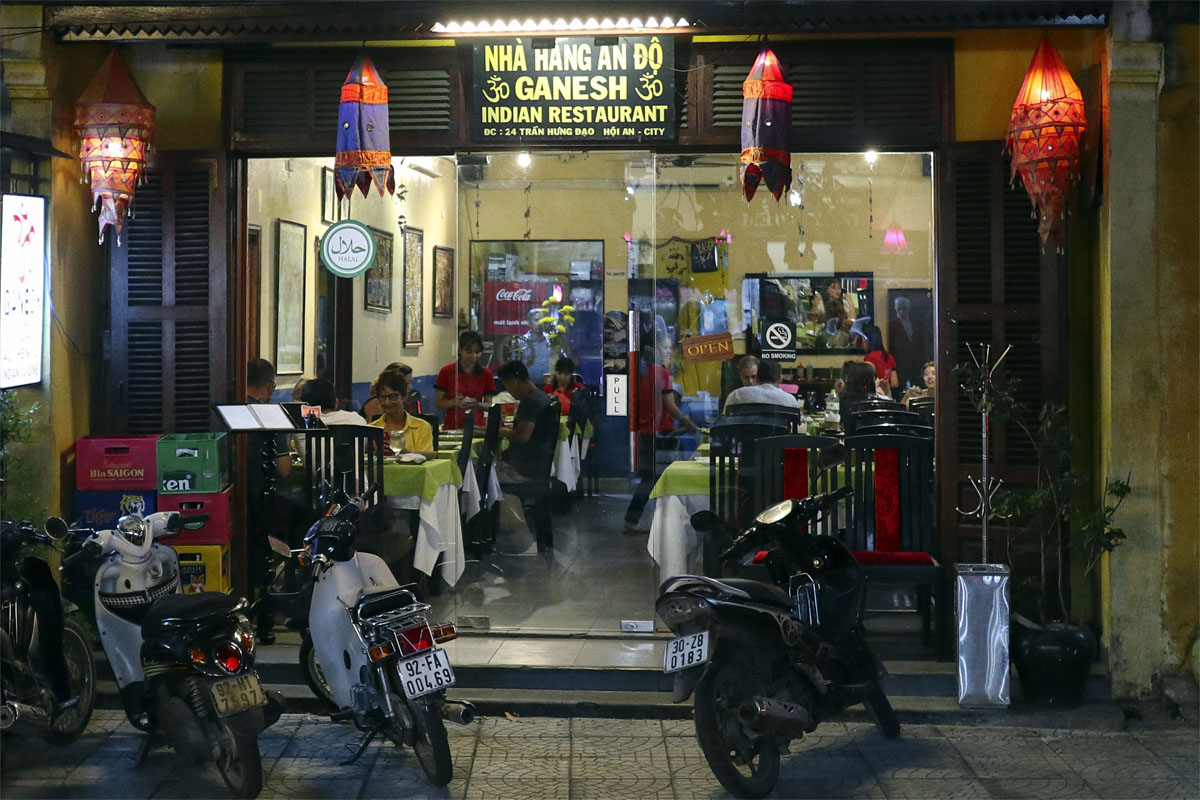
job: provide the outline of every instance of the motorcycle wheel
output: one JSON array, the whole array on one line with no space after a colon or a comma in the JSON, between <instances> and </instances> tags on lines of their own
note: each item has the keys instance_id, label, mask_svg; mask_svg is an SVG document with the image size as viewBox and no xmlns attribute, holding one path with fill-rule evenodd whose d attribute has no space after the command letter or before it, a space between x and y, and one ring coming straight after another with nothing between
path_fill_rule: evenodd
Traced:
<instances>
[{"instance_id":1,"label":"motorcycle wheel","mask_svg":"<svg viewBox=\"0 0 1200 800\"><path fill-rule=\"evenodd\" d=\"M894 739L900 736L901 730L896 714L881 686L877 682L868 690L864 700L864 706L882 735L887 739Z\"/></svg>"},{"instance_id":2,"label":"motorcycle wheel","mask_svg":"<svg viewBox=\"0 0 1200 800\"><path fill-rule=\"evenodd\" d=\"M95 669L88 632L76 621L69 618L64 621L62 646L68 672L71 696L78 699L78 703L55 717L44 735L45 740L58 744L64 744L76 740L86 729L93 711L96 695Z\"/></svg>"},{"instance_id":3,"label":"motorcycle wheel","mask_svg":"<svg viewBox=\"0 0 1200 800\"><path fill-rule=\"evenodd\" d=\"M410 705L414 719L416 731L416 739L413 746L418 760L430 783L435 786L443 786L449 783L452 777L453 767L446 729L436 702L425 704L418 700Z\"/></svg>"},{"instance_id":4,"label":"motorcycle wheel","mask_svg":"<svg viewBox=\"0 0 1200 800\"><path fill-rule=\"evenodd\" d=\"M738 708L749 698L767 693L767 668L753 652L725 650L716 656L697 685L695 692L694 717L698 742L715 777L733 795L744 798L761 798L774 788L779 776L780 757L776 743L764 737L751 742L738 718Z\"/></svg>"},{"instance_id":5,"label":"motorcycle wheel","mask_svg":"<svg viewBox=\"0 0 1200 800\"><path fill-rule=\"evenodd\" d=\"M311 635L305 634L299 650L299 661L305 681L315 696L332 710L337 708L332 692L326 680L321 667L316 657Z\"/></svg>"},{"instance_id":6,"label":"motorcycle wheel","mask_svg":"<svg viewBox=\"0 0 1200 800\"><path fill-rule=\"evenodd\" d=\"M263 780L262 763L256 735L231 728L227 723L221 723L221 729L227 739L221 755L217 762L217 767L225 783L235 798L256 798L261 791Z\"/></svg>"}]
</instances>

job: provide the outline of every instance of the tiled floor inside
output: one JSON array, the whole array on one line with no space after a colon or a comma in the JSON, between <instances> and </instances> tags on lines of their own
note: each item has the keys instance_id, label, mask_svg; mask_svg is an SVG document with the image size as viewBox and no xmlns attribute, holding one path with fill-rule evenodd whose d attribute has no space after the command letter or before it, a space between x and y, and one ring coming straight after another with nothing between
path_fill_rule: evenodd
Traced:
<instances>
[{"instance_id":1,"label":"tiled floor inside","mask_svg":"<svg viewBox=\"0 0 1200 800\"><path fill-rule=\"evenodd\" d=\"M648 534L632 535L623 534L623 515L630 499L627 494L577 499L568 514L554 515L554 548L540 554L527 527L505 510L493 553L469 564L454 590L445 589L434 601L435 614L447 619L479 615L488 617L492 630L611 634L619 633L622 620L653 620L658 572L646 549ZM643 525L649 525L652 505L643 516Z\"/></svg>"}]
</instances>

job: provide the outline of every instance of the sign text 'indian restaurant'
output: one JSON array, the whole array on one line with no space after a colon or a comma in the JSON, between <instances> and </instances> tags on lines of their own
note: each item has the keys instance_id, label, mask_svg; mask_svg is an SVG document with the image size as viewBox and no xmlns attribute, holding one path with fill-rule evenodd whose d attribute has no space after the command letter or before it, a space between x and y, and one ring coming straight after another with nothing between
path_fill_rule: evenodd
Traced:
<instances>
[{"instance_id":1,"label":"sign text 'indian restaurant'","mask_svg":"<svg viewBox=\"0 0 1200 800\"><path fill-rule=\"evenodd\" d=\"M518 141L649 140L672 138L675 133L674 51L671 37L651 36L619 37L562 37L549 41L524 37L480 40L474 47L471 116L473 136L480 142Z\"/></svg>"}]
</instances>

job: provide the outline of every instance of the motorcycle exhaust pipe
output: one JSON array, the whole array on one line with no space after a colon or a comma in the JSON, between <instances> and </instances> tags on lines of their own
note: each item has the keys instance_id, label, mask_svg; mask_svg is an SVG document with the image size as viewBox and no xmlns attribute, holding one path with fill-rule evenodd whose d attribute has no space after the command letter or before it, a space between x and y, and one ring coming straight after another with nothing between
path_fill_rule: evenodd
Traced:
<instances>
[{"instance_id":1,"label":"motorcycle exhaust pipe","mask_svg":"<svg viewBox=\"0 0 1200 800\"><path fill-rule=\"evenodd\" d=\"M768 697L755 696L749 699L740 706L738 713L741 722L759 733L790 738L802 738L804 734L814 729L811 716L804 706Z\"/></svg>"},{"instance_id":2,"label":"motorcycle exhaust pipe","mask_svg":"<svg viewBox=\"0 0 1200 800\"><path fill-rule=\"evenodd\" d=\"M474 705L469 702L459 701L445 701L442 706L441 712L444 719L463 725L469 724L475 720L478 714Z\"/></svg>"},{"instance_id":3,"label":"motorcycle exhaust pipe","mask_svg":"<svg viewBox=\"0 0 1200 800\"><path fill-rule=\"evenodd\" d=\"M48 727L50 719L47 713L41 708L14 701L8 701L0 705L0 730L7 731L16 726L40 729Z\"/></svg>"}]
</instances>

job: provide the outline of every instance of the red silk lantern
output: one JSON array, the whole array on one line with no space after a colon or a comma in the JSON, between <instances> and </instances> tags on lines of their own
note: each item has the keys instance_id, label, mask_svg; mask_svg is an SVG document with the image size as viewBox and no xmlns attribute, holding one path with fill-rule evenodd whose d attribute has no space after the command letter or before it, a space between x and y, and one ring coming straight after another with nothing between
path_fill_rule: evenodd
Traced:
<instances>
[{"instance_id":1,"label":"red silk lantern","mask_svg":"<svg viewBox=\"0 0 1200 800\"><path fill-rule=\"evenodd\" d=\"M126 212L133 199L136 187L141 181L148 151L152 146L155 129L154 110L132 78L118 52L113 50L77 101L75 126L80 142L80 156L84 174L80 179L90 181L93 197L93 211L99 203L99 242L103 242L106 227L112 226L116 231L119 246Z\"/></svg>"},{"instance_id":2,"label":"red silk lantern","mask_svg":"<svg viewBox=\"0 0 1200 800\"><path fill-rule=\"evenodd\" d=\"M1085 110L1081 92L1049 39L1044 36L1034 55L1013 108L1006 137L1006 150L1012 153L1012 181L1019 175L1030 197L1039 221L1038 230L1044 244L1053 236L1056 244L1061 243L1065 210L1072 180L1078 180L1081 140L1086 129Z\"/></svg>"},{"instance_id":3,"label":"red silk lantern","mask_svg":"<svg viewBox=\"0 0 1200 800\"><path fill-rule=\"evenodd\" d=\"M884 243L880 253L886 255L898 255L902 254L906 255L912 253L908 246L904 232L897 222L892 222L887 229L884 238Z\"/></svg>"},{"instance_id":4,"label":"red silk lantern","mask_svg":"<svg viewBox=\"0 0 1200 800\"><path fill-rule=\"evenodd\" d=\"M752 199L760 183L764 183L777 200L790 184L792 179L789 139L793 87L787 82L781 62L770 49L763 47L743 85L743 104L741 134L741 176L744 195L748 202Z\"/></svg>"}]
</instances>

